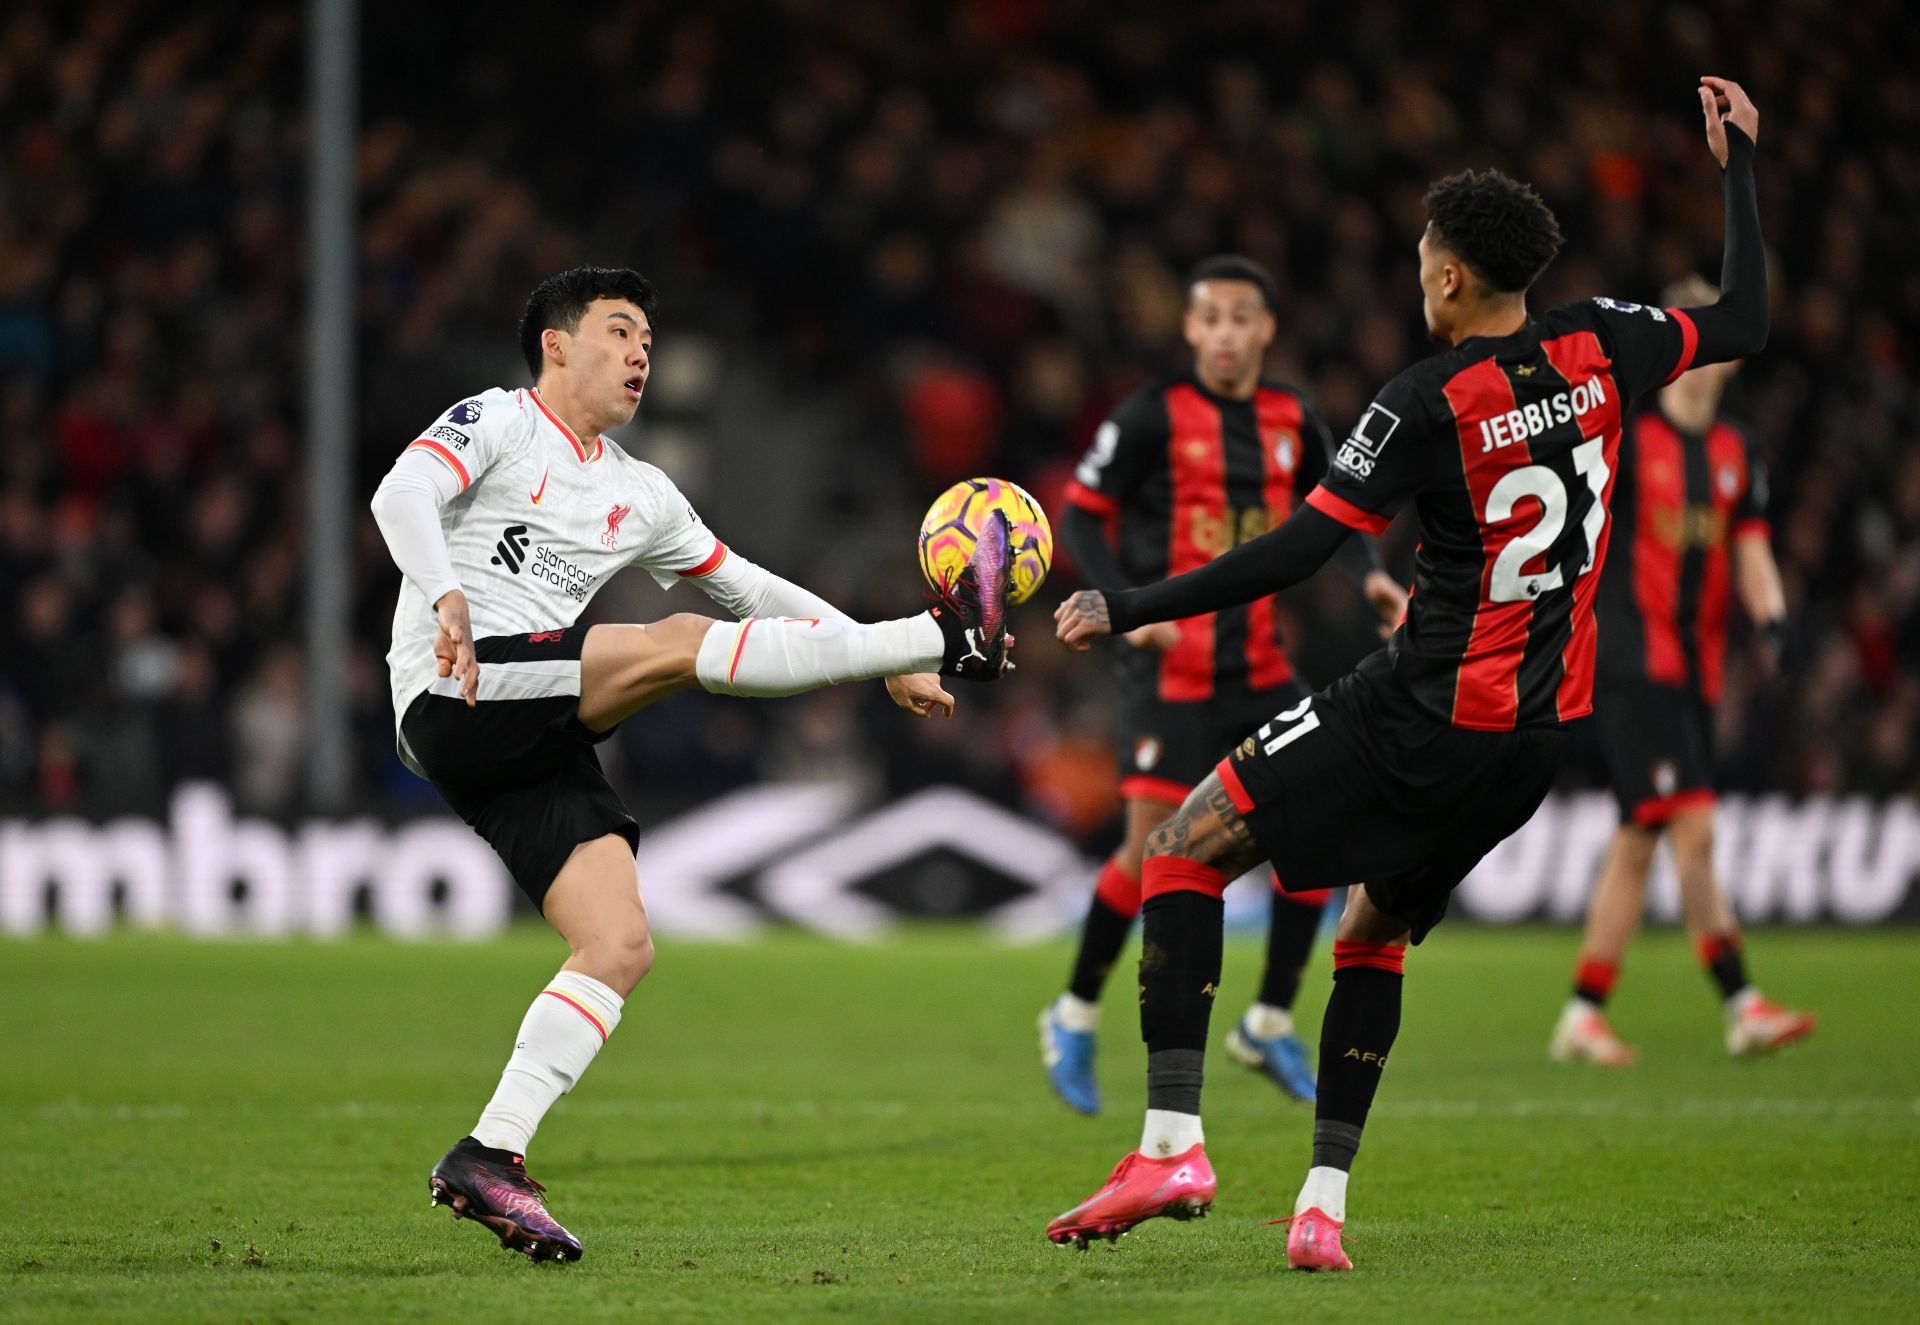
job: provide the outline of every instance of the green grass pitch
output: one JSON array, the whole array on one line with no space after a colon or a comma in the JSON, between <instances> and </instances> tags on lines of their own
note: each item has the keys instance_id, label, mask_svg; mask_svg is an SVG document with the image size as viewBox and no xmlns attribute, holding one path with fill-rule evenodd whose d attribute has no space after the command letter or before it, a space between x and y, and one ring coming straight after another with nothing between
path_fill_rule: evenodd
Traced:
<instances>
[{"instance_id":1,"label":"green grass pitch","mask_svg":"<svg viewBox=\"0 0 1920 1325\"><path fill-rule=\"evenodd\" d=\"M1914 1033L1920 936L1897 933L1757 933L1748 946L1763 987L1823 1015L1815 1039L1768 1062L1727 1062L1711 991L1676 935L1651 934L1630 957L1615 1024L1646 1049L1641 1067L1620 1075L1550 1066L1543 1049L1575 952L1570 933L1446 927L1410 958L1405 1018L1350 1192L1352 1276L1287 1275L1280 1228L1307 1160L1310 1114L1215 1050L1207 1093L1208 1148L1222 1178L1213 1217L1185 1225L1160 1220L1082 1254L1043 1241L1046 1220L1090 1192L1137 1138L1143 1079L1128 973L1112 988L1102 1060L1105 1116L1072 1117L1044 1090L1031 1022L1065 973L1066 947L1010 948L947 929L864 948L787 935L745 948L669 943L608 1049L534 1140L532 1168L589 1251L578 1266L532 1265L427 1204L426 1173L488 1095L525 1005L563 955L557 939L533 926L483 946L199 943L148 937L0 944L0 1128L10 1228L0 1255L0 1321L906 1321L1573 1320L1806 1321L1912 1319L1920 1307L1920 1069ZM1231 942L1215 1044L1257 978L1257 945ZM1321 951L1301 1003L1310 1035L1329 985Z\"/></svg>"}]
</instances>

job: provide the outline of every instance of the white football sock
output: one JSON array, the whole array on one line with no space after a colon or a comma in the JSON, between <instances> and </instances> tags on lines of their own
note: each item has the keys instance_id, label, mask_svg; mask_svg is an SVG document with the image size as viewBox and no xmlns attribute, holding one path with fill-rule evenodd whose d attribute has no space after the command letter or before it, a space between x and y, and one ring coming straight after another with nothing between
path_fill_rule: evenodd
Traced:
<instances>
[{"instance_id":1,"label":"white football sock","mask_svg":"<svg viewBox=\"0 0 1920 1325\"><path fill-rule=\"evenodd\" d=\"M787 696L833 684L938 670L944 656L944 637L932 615L923 613L915 617L870 624L830 618L750 618L736 622L716 622L705 635L696 660L696 677L705 689L720 694L760 697Z\"/></svg>"},{"instance_id":2,"label":"white football sock","mask_svg":"<svg viewBox=\"0 0 1920 1325\"><path fill-rule=\"evenodd\" d=\"M1311 1167L1294 1206L1294 1215L1298 1216L1313 1208L1318 1208L1336 1222L1344 1224L1346 1217L1345 1203L1349 1175L1347 1171L1329 1166Z\"/></svg>"},{"instance_id":3,"label":"white football sock","mask_svg":"<svg viewBox=\"0 0 1920 1325\"><path fill-rule=\"evenodd\" d=\"M1252 1034L1258 1038L1268 1040L1291 1034L1295 1028L1290 1010L1261 1003L1253 1004L1243 1019L1243 1023Z\"/></svg>"},{"instance_id":4,"label":"white football sock","mask_svg":"<svg viewBox=\"0 0 1920 1325\"><path fill-rule=\"evenodd\" d=\"M1079 998L1070 992L1063 992L1055 1002L1054 1009L1056 1019L1065 1030L1078 1033L1091 1033L1097 1030L1099 1018L1099 1005Z\"/></svg>"},{"instance_id":5,"label":"white football sock","mask_svg":"<svg viewBox=\"0 0 1920 1325\"><path fill-rule=\"evenodd\" d=\"M561 970L533 1001L520 1027L515 1048L493 1096L471 1133L482 1145L522 1154L547 1110L576 1083L619 1022L623 1000L602 982L576 971Z\"/></svg>"},{"instance_id":6,"label":"white football sock","mask_svg":"<svg viewBox=\"0 0 1920 1325\"><path fill-rule=\"evenodd\" d=\"M1198 1115L1181 1113L1165 1110L1147 1109L1139 1153L1155 1159L1163 1159L1175 1156L1204 1141L1201 1119Z\"/></svg>"}]
</instances>

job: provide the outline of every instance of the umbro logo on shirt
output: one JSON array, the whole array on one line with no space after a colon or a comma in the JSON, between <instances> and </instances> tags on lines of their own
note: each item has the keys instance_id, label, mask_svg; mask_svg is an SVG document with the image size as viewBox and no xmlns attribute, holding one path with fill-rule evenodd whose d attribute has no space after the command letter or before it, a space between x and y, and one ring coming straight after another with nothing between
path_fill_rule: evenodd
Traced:
<instances>
[{"instance_id":1,"label":"umbro logo on shirt","mask_svg":"<svg viewBox=\"0 0 1920 1325\"><path fill-rule=\"evenodd\" d=\"M501 539L496 545L496 555L490 559L492 565L505 565L512 574L519 575L529 541L527 525L513 525L506 528Z\"/></svg>"}]
</instances>

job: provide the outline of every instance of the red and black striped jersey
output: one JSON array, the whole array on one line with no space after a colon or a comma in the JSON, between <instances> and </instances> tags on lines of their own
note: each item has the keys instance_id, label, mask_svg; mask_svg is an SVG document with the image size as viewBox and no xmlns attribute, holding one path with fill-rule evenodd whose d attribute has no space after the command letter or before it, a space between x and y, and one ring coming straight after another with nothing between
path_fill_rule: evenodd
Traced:
<instances>
[{"instance_id":1,"label":"red and black striped jersey","mask_svg":"<svg viewBox=\"0 0 1920 1325\"><path fill-rule=\"evenodd\" d=\"M1301 495L1328 471L1332 435L1305 395L1289 386L1262 380L1250 400L1233 400L1211 393L1190 370L1132 393L1099 428L1067 491L1067 501L1116 523L1119 564L1131 583L1141 584L1188 572L1286 520ZM1294 676L1282 642L1274 601L1270 595L1248 604L1178 621L1179 643L1160 654L1144 651L1123 660L1123 667L1157 668L1156 694L1164 702L1200 702L1235 688L1258 692L1282 686Z\"/></svg>"},{"instance_id":2,"label":"red and black striped jersey","mask_svg":"<svg viewBox=\"0 0 1920 1325\"><path fill-rule=\"evenodd\" d=\"M1415 503L1423 530L1408 616L1390 642L1394 672L1422 708L1458 728L1493 731L1564 722L1591 712L1596 648L1595 597L1609 542L1608 508L1618 467L1622 424L1628 402L1689 368L1697 346L1696 329L1686 313L1603 299L1551 309L1508 337L1469 339L1401 373L1380 392L1338 451L1328 476L1307 503L1352 528L1378 533L1409 500Z\"/></svg>"},{"instance_id":3,"label":"red and black striped jersey","mask_svg":"<svg viewBox=\"0 0 1920 1325\"><path fill-rule=\"evenodd\" d=\"M1768 535L1765 474L1744 432L1718 420L1702 435L1684 433L1658 411L1636 414L1624 432L1612 511L1625 542L1602 577L1599 601L1600 668L1608 678L1641 679L1692 691L1710 705L1720 696L1725 653L1731 539L1747 534Z\"/></svg>"}]
</instances>

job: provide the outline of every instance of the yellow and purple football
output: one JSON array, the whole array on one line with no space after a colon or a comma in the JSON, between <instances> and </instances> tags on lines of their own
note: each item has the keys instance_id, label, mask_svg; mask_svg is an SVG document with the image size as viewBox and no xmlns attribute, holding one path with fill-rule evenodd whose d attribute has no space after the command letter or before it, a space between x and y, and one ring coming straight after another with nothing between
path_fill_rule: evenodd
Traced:
<instances>
[{"instance_id":1,"label":"yellow and purple football","mask_svg":"<svg viewBox=\"0 0 1920 1325\"><path fill-rule=\"evenodd\" d=\"M977 538L991 512L1001 510L1008 523L1012 561L1009 600L1016 605L1025 601L1042 585L1050 570L1053 552L1053 537L1048 519L1037 501L1021 487L1005 479L973 478L954 484L934 501L923 520L919 536L919 563L929 585L938 590L964 570L973 552Z\"/></svg>"}]
</instances>

